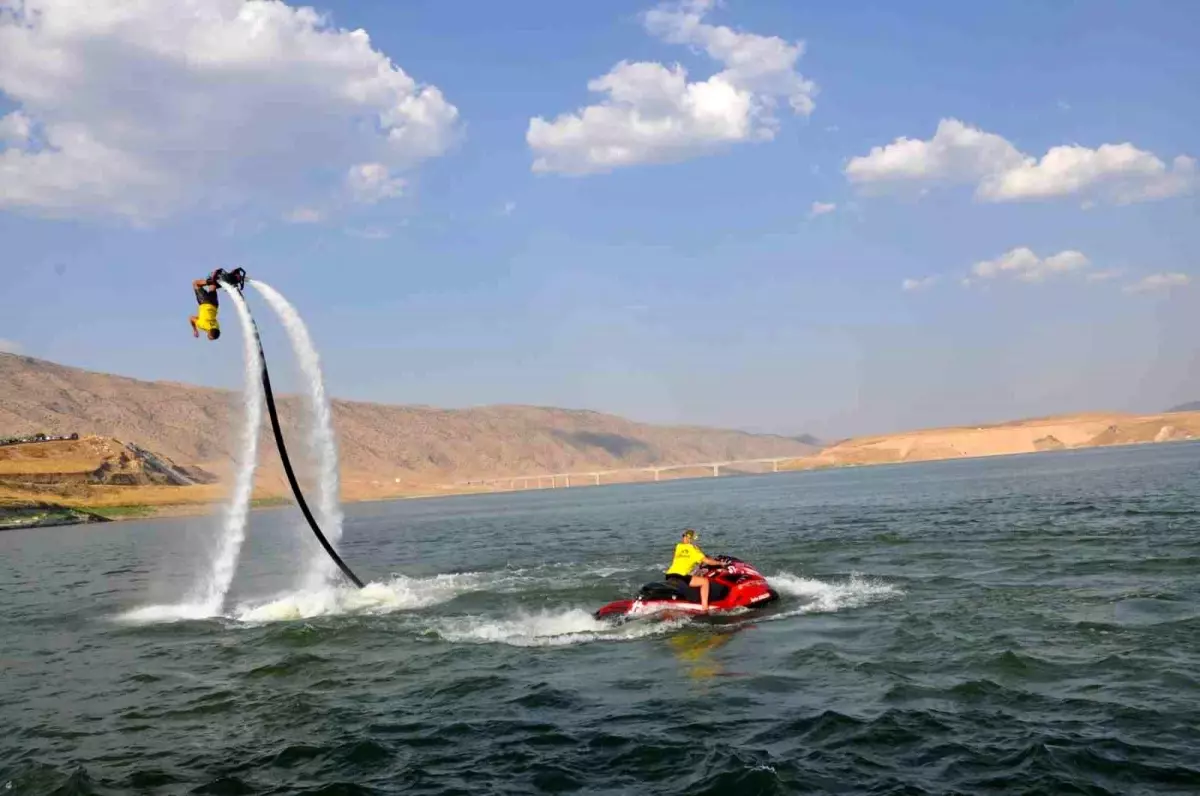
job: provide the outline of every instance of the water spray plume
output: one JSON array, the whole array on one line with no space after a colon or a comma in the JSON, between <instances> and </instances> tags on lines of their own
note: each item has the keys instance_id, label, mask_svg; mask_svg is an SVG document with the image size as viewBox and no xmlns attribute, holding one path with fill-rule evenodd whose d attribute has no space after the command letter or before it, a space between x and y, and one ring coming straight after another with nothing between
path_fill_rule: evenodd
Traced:
<instances>
[{"instance_id":1,"label":"water spray plume","mask_svg":"<svg viewBox=\"0 0 1200 796\"><path fill-rule=\"evenodd\" d=\"M227 505L216 552L207 579L193 599L203 607L205 615L219 614L232 581L245 535L257 464L258 444L264 404L261 379L262 361L252 317L241 295L235 290L225 288L242 325L244 362L244 414L233 492Z\"/></svg>"},{"instance_id":2,"label":"water spray plume","mask_svg":"<svg viewBox=\"0 0 1200 796\"><path fill-rule=\"evenodd\" d=\"M250 284L262 295L283 324L305 382L305 396L309 426L307 441L309 450L315 460L317 475L317 492L314 512L330 544L336 545L342 534L343 517L339 501L340 484L337 447L333 429L331 407L324 385L319 356L306 326L294 306L269 284L256 280L248 280ZM307 559L303 584L308 589L318 588L336 578L336 571L331 560L308 544L303 548L312 552Z\"/></svg>"}]
</instances>

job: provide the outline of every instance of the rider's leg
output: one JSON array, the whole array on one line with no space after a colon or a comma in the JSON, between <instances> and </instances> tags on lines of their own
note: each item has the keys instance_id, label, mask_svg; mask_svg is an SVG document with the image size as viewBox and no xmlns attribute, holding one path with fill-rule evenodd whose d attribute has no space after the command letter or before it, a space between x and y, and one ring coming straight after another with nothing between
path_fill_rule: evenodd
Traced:
<instances>
[{"instance_id":1,"label":"rider's leg","mask_svg":"<svg viewBox=\"0 0 1200 796\"><path fill-rule=\"evenodd\" d=\"M702 610L708 610L709 604L710 583L708 578L699 576L693 576L689 585L700 589L701 597Z\"/></svg>"}]
</instances>

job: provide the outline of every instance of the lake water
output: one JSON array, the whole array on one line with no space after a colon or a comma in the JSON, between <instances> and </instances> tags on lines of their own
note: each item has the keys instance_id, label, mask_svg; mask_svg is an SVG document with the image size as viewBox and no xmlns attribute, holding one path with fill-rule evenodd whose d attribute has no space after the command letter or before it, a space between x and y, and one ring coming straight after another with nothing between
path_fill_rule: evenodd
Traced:
<instances>
[{"instance_id":1,"label":"lake water","mask_svg":"<svg viewBox=\"0 0 1200 796\"><path fill-rule=\"evenodd\" d=\"M192 589L219 521L206 517L0 533L0 793L638 794L903 793L1200 793L1200 444L1186 443L979 460L348 506L343 556L371 586L365 591L295 592L304 557L316 544L292 508L257 513L224 617L169 621L170 605ZM687 623L636 622L613 628L591 620L591 611L655 578L683 527L697 527L705 552L735 554L760 568L784 597L770 614Z\"/></svg>"}]
</instances>

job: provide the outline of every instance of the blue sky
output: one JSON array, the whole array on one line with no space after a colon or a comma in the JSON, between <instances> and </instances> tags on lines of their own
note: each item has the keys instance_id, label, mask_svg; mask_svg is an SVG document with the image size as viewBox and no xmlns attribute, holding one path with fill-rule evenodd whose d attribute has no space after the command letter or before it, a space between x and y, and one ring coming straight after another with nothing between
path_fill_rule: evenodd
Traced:
<instances>
[{"instance_id":1,"label":"blue sky","mask_svg":"<svg viewBox=\"0 0 1200 796\"><path fill-rule=\"evenodd\" d=\"M633 3L327 2L319 20L279 5L239 19L240 0L193 0L194 16L165 3L154 18L109 17L99 1L62 31L0 21L0 263L7 299L0 323L2 346L67 364L139 377L238 386L237 342L192 340L190 279L235 263L278 288L301 310L321 351L330 392L342 398L449 406L526 403L598 409L654 422L694 423L833 436L1084 410L1151 411L1200 396L1197 176L1200 7L1184 2L825 4L731 0L714 5ZM268 327L268 353L283 366L285 340ZM64 14L64 0L35 0L45 15ZM608 74L613 95L587 88ZM249 296L267 328L267 306Z\"/></svg>"}]
</instances>

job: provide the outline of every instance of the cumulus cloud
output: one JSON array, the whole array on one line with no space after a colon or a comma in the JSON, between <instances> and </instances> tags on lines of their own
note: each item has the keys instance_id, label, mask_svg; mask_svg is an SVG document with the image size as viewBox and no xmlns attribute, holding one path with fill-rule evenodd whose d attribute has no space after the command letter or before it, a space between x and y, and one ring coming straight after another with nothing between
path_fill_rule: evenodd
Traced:
<instances>
[{"instance_id":1,"label":"cumulus cloud","mask_svg":"<svg viewBox=\"0 0 1200 796\"><path fill-rule=\"evenodd\" d=\"M1158 273L1147 276L1135 283L1125 287L1124 291L1128 293L1140 293L1162 291L1167 291L1188 285L1191 280L1189 276L1183 273L1175 272Z\"/></svg>"},{"instance_id":2,"label":"cumulus cloud","mask_svg":"<svg viewBox=\"0 0 1200 796\"><path fill-rule=\"evenodd\" d=\"M0 143L9 144L15 146L24 146L32 136L32 122L28 116L19 110L0 117Z\"/></svg>"},{"instance_id":3,"label":"cumulus cloud","mask_svg":"<svg viewBox=\"0 0 1200 796\"><path fill-rule=\"evenodd\" d=\"M816 201L812 203L809 214L809 219L834 212L838 206L834 203L827 203Z\"/></svg>"},{"instance_id":4,"label":"cumulus cloud","mask_svg":"<svg viewBox=\"0 0 1200 796\"><path fill-rule=\"evenodd\" d=\"M995 259L977 262L972 268L972 275L978 279L991 279L1009 276L1028 283L1038 283L1054 276L1080 271L1089 265L1089 259L1079 251L1066 250L1045 258L1040 258L1028 247L1018 247Z\"/></svg>"},{"instance_id":5,"label":"cumulus cloud","mask_svg":"<svg viewBox=\"0 0 1200 796\"><path fill-rule=\"evenodd\" d=\"M921 278L907 278L902 281L902 289L907 292L913 292L923 290L930 287L938 281L938 276L929 276Z\"/></svg>"},{"instance_id":6,"label":"cumulus cloud","mask_svg":"<svg viewBox=\"0 0 1200 796\"><path fill-rule=\"evenodd\" d=\"M420 84L373 46L365 30L341 30L311 8L294 8L276 0L188 0L184 2L127 2L123 0L0 0L0 91L20 108L0 123L8 147L0 150L0 207L59 217L111 213L143 223L196 206L210 208L264 206L276 214L338 193L337 177L356 164L380 164L389 171L402 170L444 153L456 138L458 111L435 86ZM367 199L393 195L386 187Z\"/></svg>"},{"instance_id":7,"label":"cumulus cloud","mask_svg":"<svg viewBox=\"0 0 1200 796\"><path fill-rule=\"evenodd\" d=\"M1087 274L1086 280L1090 282L1103 282L1118 278L1121 274L1120 269L1107 269L1100 271L1095 271Z\"/></svg>"},{"instance_id":8,"label":"cumulus cloud","mask_svg":"<svg viewBox=\"0 0 1200 796\"><path fill-rule=\"evenodd\" d=\"M795 71L804 49L803 43L738 31L704 22L715 0L688 0L658 6L641 17L647 32L668 43L698 48L724 68L705 80L689 81L687 70L678 64L621 61L603 76L588 82L589 91L606 95L598 104L560 115L551 122L541 117L531 118L525 139L535 155L533 171L579 175L603 172L629 165L678 161L737 143L772 140L780 126L775 111L780 101L785 101L794 113L808 116L814 108L815 84Z\"/></svg>"},{"instance_id":9,"label":"cumulus cloud","mask_svg":"<svg viewBox=\"0 0 1200 796\"><path fill-rule=\"evenodd\" d=\"M372 204L384 199L397 197L403 194L404 180L393 176L389 168L380 162L356 164L348 170L345 180L346 186L356 202Z\"/></svg>"},{"instance_id":10,"label":"cumulus cloud","mask_svg":"<svg viewBox=\"0 0 1200 796\"><path fill-rule=\"evenodd\" d=\"M898 138L889 145L873 147L867 155L851 158L843 171L851 182L873 188L903 185L974 184L977 199L998 202L1077 196L1119 204L1126 204L1171 197L1191 190L1197 182L1196 160L1180 154L1169 167L1162 159L1129 143L1105 144L1093 149L1073 144L1050 148L1040 159L1025 154L1001 136L974 128L954 119L942 119L930 140Z\"/></svg>"}]
</instances>

